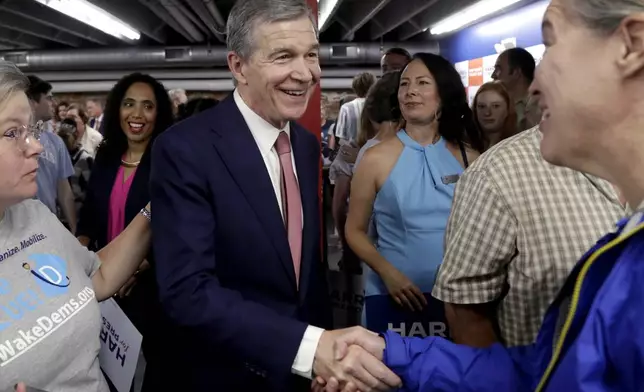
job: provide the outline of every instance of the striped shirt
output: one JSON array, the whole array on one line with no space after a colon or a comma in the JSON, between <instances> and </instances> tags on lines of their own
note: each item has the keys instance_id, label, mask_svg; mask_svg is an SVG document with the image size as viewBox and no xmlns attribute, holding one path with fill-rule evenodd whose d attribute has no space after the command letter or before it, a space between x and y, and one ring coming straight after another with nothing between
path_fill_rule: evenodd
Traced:
<instances>
[{"instance_id":1,"label":"striped shirt","mask_svg":"<svg viewBox=\"0 0 644 392\"><path fill-rule=\"evenodd\" d=\"M614 228L617 221L627 214L627 208L622 205L614 188L608 182L569 169L548 164L540 154L541 133L536 126L498 144L475 161L458 181L446 234L446 252L431 295L445 302L456 304L482 304L500 300L497 315L502 339L509 347L534 343L546 311L579 259L601 236Z\"/></svg>"},{"instance_id":2,"label":"striped shirt","mask_svg":"<svg viewBox=\"0 0 644 392\"><path fill-rule=\"evenodd\" d=\"M352 142L356 140L359 127L361 114L365 103L365 98L357 98L342 105L338 117L335 128L336 136L346 141Z\"/></svg>"}]
</instances>

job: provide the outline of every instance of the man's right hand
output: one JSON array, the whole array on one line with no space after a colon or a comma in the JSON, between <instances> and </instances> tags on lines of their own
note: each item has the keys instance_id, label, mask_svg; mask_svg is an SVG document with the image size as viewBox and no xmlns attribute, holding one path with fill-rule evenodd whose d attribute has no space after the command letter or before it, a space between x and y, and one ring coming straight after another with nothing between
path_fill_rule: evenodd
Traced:
<instances>
[{"instance_id":1,"label":"man's right hand","mask_svg":"<svg viewBox=\"0 0 644 392\"><path fill-rule=\"evenodd\" d=\"M362 347L349 343L344 350L338 350L338 347L344 347L347 341L355 341L359 340L367 344L364 338L356 338L363 335L360 331L367 331L358 327L334 331L325 331L320 339L315 356L313 367L313 371L316 376L326 380L333 378L342 386L352 384L359 390L364 392L379 391L387 391L401 386L401 380L377 358ZM377 348L372 345L366 349L377 352ZM343 335L348 335L348 339L343 339ZM380 339L376 334L375 339ZM341 356L335 354L345 354Z\"/></svg>"},{"instance_id":2,"label":"man's right hand","mask_svg":"<svg viewBox=\"0 0 644 392\"><path fill-rule=\"evenodd\" d=\"M334 346L334 355L337 360L342 360L347 354L351 345L356 345L361 347L380 361L383 361L383 357L385 348L385 340L376 333L361 327L354 327L344 330L347 332L336 338Z\"/></svg>"}]
</instances>

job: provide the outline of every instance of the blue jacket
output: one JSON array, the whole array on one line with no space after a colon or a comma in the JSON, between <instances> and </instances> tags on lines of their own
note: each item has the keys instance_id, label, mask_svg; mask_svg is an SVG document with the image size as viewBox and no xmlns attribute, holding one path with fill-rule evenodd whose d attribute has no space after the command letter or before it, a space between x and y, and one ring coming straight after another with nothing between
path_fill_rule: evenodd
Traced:
<instances>
[{"instance_id":1,"label":"blue jacket","mask_svg":"<svg viewBox=\"0 0 644 392\"><path fill-rule=\"evenodd\" d=\"M441 338L403 338L392 332L385 333L386 347L383 361L404 380L402 391L445 392L509 392L544 391L563 392L620 391L643 391L644 369L644 217L642 213L637 214L618 223L618 230L602 238L578 263L560 293L547 312L535 345L507 349L498 343L484 350L455 344Z\"/></svg>"}]
</instances>

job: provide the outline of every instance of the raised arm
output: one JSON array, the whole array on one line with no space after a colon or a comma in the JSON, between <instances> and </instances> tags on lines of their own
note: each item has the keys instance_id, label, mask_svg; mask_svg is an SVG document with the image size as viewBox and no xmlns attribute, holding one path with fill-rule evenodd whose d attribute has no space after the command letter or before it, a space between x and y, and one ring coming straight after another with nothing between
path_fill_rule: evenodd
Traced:
<instances>
[{"instance_id":1,"label":"raised arm","mask_svg":"<svg viewBox=\"0 0 644 392\"><path fill-rule=\"evenodd\" d=\"M97 273L92 276L92 281L97 299L101 301L115 294L139 268L150 250L151 236L150 224L149 219L142 214L138 214L130 223L121 234L97 253L101 261L101 265ZM150 212L151 206L149 205L145 208Z\"/></svg>"}]
</instances>

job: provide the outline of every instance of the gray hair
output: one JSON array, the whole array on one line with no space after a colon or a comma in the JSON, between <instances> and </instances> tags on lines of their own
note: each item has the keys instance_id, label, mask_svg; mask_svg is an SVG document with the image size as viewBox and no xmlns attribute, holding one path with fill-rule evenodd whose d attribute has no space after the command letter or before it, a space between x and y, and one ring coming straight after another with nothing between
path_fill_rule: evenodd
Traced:
<instances>
[{"instance_id":1,"label":"gray hair","mask_svg":"<svg viewBox=\"0 0 644 392\"><path fill-rule=\"evenodd\" d=\"M0 106L2 106L11 95L17 92L25 92L29 86L29 80L19 69L16 65L8 61L0 60Z\"/></svg>"},{"instance_id":2,"label":"gray hair","mask_svg":"<svg viewBox=\"0 0 644 392\"><path fill-rule=\"evenodd\" d=\"M168 91L168 94L171 100L173 100L177 98L180 94L185 94L186 92L185 90L180 88L175 88L177 89L170 89L172 90Z\"/></svg>"},{"instance_id":3,"label":"gray hair","mask_svg":"<svg viewBox=\"0 0 644 392\"><path fill-rule=\"evenodd\" d=\"M632 14L644 12L644 1L640 0L572 0L572 7L575 14L590 28L597 31L602 34L612 34L619 26L623 19Z\"/></svg>"},{"instance_id":4,"label":"gray hair","mask_svg":"<svg viewBox=\"0 0 644 392\"><path fill-rule=\"evenodd\" d=\"M310 19L315 30L316 36L318 35L317 23L311 10L305 0L241 0L236 2L228 16L226 28L228 50L234 52L243 59L248 59L253 53L254 47L253 36L255 28L262 23L273 23L298 19L306 16Z\"/></svg>"}]
</instances>

